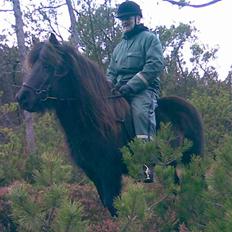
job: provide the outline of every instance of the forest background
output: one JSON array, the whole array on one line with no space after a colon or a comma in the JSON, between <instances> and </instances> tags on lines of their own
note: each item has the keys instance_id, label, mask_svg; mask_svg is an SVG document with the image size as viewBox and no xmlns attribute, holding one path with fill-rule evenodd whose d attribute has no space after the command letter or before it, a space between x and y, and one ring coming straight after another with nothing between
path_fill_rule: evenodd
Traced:
<instances>
[{"instance_id":1,"label":"forest background","mask_svg":"<svg viewBox=\"0 0 232 232\"><path fill-rule=\"evenodd\" d=\"M232 88L232 68L224 79L220 79L216 68L212 65L212 61L216 58L219 47L210 48L207 44L200 43L198 39L198 31L192 23L167 26L154 26L153 30L159 37L163 46L166 64L165 70L161 78L162 90L162 96L177 95L189 100L199 111L203 120L205 132L205 149L204 158L195 157L189 166L183 166L179 162L179 168L181 175L180 183L175 183L173 179L174 169L164 164L167 158L179 159L182 148L177 151L170 148L168 142L173 136L168 125L164 125L156 140L159 145L159 151L162 155L163 165L156 168L157 182L153 185L146 186L142 185L132 171L131 176L124 179L124 188L121 198L116 200L115 204L118 209L119 214L118 218L111 218L99 201L94 186L80 170L72 164L68 157L68 151L62 133L52 113L47 113L43 115L34 115L21 111L15 101L15 94L22 83L25 70L23 66L25 57L34 41L46 39L51 31L57 35L61 41L63 37L58 22L58 8L65 5L71 21L69 43L76 47L84 54L94 61L105 71L110 59L113 49L121 37L121 30L120 25L114 18L116 7L110 0L106 0L100 5L92 0L80 0L73 3L69 0L50 0L43 3L38 1L36 6L31 0L26 8L21 8L20 0L6 1L12 9L0 10L0 14L12 13L16 19L10 31L6 30L0 37L0 177L0 231L128 231L223 231L228 232L232 231L232 173L231 169L232 161ZM136 142L132 145L141 153L148 153L151 147ZM15 33L17 40L17 46L12 46L10 42L11 33ZM184 49L188 45L191 56L186 60ZM127 159L129 170L135 169L135 163L131 163Z\"/></svg>"}]
</instances>

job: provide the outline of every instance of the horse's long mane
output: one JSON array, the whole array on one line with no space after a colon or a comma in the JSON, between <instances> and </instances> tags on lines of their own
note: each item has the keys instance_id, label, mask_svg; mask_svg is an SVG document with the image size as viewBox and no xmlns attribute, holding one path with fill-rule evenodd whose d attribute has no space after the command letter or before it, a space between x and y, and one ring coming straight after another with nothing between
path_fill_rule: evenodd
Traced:
<instances>
[{"instance_id":1,"label":"horse's long mane","mask_svg":"<svg viewBox=\"0 0 232 232\"><path fill-rule=\"evenodd\" d=\"M100 128L102 133L105 134L113 130L115 132L118 127L117 120L125 116L125 111L127 103L124 99L118 99L110 100L108 97L112 95L109 84L103 72L96 64L89 59L78 53L72 48L68 47L70 50L69 54L71 54L74 63L73 68L74 77L77 77L76 81L80 82L79 85L82 88L78 89L80 99L85 100L80 103L80 108L82 108L83 122L86 121L86 118L89 118L96 127L98 131Z\"/></svg>"},{"instance_id":2,"label":"horse's long mane","mask_svg":"<svg viewBox=\"0 0 232 232\"><path fill-rule=\"evenodd\" d=\"M116 121L125 117L126 112L129 108L127 102L122 98L110 100L108 97L112 95L109 84L102 70L92 61L76 51L76 49L65 43L55 46L48 41L37 44L28 56L28 62L30 67L39 59L49 65L61 70L66 69L68 74L67 77L72 84L72 88L74 88L75 96L78 105L80 121L84 126L87 121L103 135L116 135L118 126Z\"/></svg>"}]
</instances>

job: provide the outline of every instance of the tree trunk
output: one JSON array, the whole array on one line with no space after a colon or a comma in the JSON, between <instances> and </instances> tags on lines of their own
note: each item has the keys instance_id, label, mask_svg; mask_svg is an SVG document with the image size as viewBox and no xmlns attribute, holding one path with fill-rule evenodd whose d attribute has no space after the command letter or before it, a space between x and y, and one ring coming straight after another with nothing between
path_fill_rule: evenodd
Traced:
<instances>
[{"instance_id":1,"label":"tree trunk","mask_svg":"<svg viewBox=\"0 0 232 232\"><path fill-rule=\"evenodd\" d=\"M20 0L11 0L13 4L13 8L15 19L15 27L18 45L20 62L22 66L23 67L24 59L26 54L25 37L23 27L23 23L22 14L20 6ZM36 147L35 142L35 138L33 126L33 119L32 115L28 112L24 111L26 139L26 150L27 154L29 154L35 151ZM24 73L24 69L22 68L22 73Z\"/></svg>"},{"instance_id":2,"label":"tree trunk","mask_svg":"<svg viewBox=\"0 0 232 232\"><path fill-rule=\"evenodd\" d=\"M97 62L100 67L104 67L103 66L102 60L99 54L99 51L97 47L95 36L94 23L93 14L91 8L91 0L87 0L86 2L88 7L88 15L90 23L90 33L91 31L90 35L92 39L93 48L96 58Z\"/></svg>"},{"instance_id":3,"label":"tree trunk","mask_svg":"<svg viewBox=\"0 0 232 232\"><path fill-rule=\"evenodd\" d=\"M79 34L77 30L77 25L76 25L77 23L76 18L74 14L73 6L72 5L71 0L66 0L66 5L67 3L70 18L71 26L71 40L77 48L80 43L79 38Z\"/></svg>"}]
</instances>

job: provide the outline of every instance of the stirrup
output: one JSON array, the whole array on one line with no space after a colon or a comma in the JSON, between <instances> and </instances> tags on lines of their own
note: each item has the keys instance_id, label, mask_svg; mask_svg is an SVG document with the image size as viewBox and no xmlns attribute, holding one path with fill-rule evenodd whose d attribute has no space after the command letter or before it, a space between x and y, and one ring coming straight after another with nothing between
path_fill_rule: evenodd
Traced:
<instances>
[{"instance_id":1,"label":"stirrup","mask_svg":"<svg viewBox=\"0 0 232 232\"><path fill-rule=\"evenodd\" d=\"M144 177L145 177L143 182L146 183L153 183L154 181L154 177L153 170L150 168L145 164L143 165Z\"/></svg>"}]
</instances>

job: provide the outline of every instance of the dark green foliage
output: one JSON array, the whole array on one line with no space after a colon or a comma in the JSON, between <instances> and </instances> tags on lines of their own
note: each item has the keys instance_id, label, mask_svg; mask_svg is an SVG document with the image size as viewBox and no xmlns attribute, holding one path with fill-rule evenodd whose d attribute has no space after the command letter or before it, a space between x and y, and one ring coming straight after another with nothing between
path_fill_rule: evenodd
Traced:
<instances>
[{"instance_id":1,"label":"dark green foliage","mask_svg":"<svg viewBox=\"0 0 232 232\"><path fill-rule=\"evenodd\" d=\"M224 136L231 135L232 123L232 114L231 95L229 91L218 81L210 80L210 78L207 82L207 88L202 86L199 90L197 89L194 91L191 98L193 103L198 109L201 113L203 120L205 130L206 148L205 153L206 151L207 156L213 156L217 148L222 145L224 140Z\"/></svg>"},{"instance_id":2,"label":"dark green foliage","mask_svg":"<svg viewBox=\"0 0 232 232\"><path fill-rule=\"evenodd\" d=\"M231 170L232 162L232 136L225 136L224 146L221 146L216 152L217 156L216 157L216 161L208 172L207 178L209 187L206 196L208 202L208 209L205 213L208 218L209 216L209 222L206 227L205 231L210 232L222 231L223 232L228 232L232 230L232 216L231 212L232 206L232 168Z\"/></svg>"},{"instance_id":3,"label":"dark green foliage","mask_svg":"<svg viewBox=\"0 0 232 232\"><path fill-rule=\"evenodd\" d=\"M16 232L17 230L17 226L15 222L11 216L11 204L6 197L3 197L3 195L7 193L8 191L8 189L6 188L1 188L0 192L1 196L0 203L0 231L3 232ZM4 192L5 190L5 193Z\"/></svg>"},{"instance_id":4,"label":"dark green foliage","mask_svg":"<svg viewBox=\"0 0 232 232\"><path fill-rule=\"evenodd\" d=\"M206 162L202 158L198 157L194 157L191 162L189 166L182 169L180 189L178 191L176 208L177 216L180 222L185 224L190 228L195 227L199 232L203 227L203 226L206 221L204 214L207 209L207 200L204 195L207 189L207 185L205 179L206 166Z\"/></svg>"},{"instance_id":5,"label":"dark green foliage","mask_svg":"<svg viewBox=\"0 0 232 232\"><path fill-rule=\"evenodd\" d=\"M50 186L54 184L63 183L67 183L71 178L72 171L72 167L68 164L67 165L59 154L49 153L43 153L41 157L41 163L39 169L34 171L34 178L37 185L46 186Z\"/></svg>"},{"instance_id":6,"label":"dark green foliage","mask_svg":"<svg viewBox=\"0 0 232 232\"><path fill-rule=\"evenodd\" d=\"M95 3L98 1L86 1L82 2L82 7L79 13L80 15L77 24L77 26L81 41L81 46L87 56L94 60L103 68L107 67L114 48L119 41L121 36L120 26L116 22L114 16L115 8L111 6L111 1L107 0L104 4L98 5Z\"/></svg>"},{"instance_id":7,"label":"dark green foliage","mask_svg":"<svg viewBox=\"0 0 232 232\"><path fill-rule=\"evenodd\" d=\"M82 217L82 211L83 211L82 207L79 203L75 202L67 201L66 204L62 205L62 206L59 211L57 216L56 221L55 231L58 232L68 231L73 232L82 232L87 231L87 224L79 219Z\"/></svg>"},{"instance_id":8,"label":"dark green foliage","mask_svg":"<svg viewBox=\"0 0 232 232\"><path fill-rule=\"evenodd\" d=\"M21 138L21 133L16 134L12 129L8 128L5 128L0 131L5 134L4 135L4 136L7 141L7 142L0 144L0 185L5 185L10 183L15 180L22 178L23 173L25 164L25 160L23 156L23 146Z\"/></svg>"},{"instance_id":9,"label":"dark green foliage","mask_svg":"<svg viewBox=\"0 0 232 232\"><path fill-rule=\"evenodd\" d=\"M122 196L115 201L115 205L118 210L118 213L120 225L120 231L124 232L143 231L145 221L148 220L149 214L149 210L147 202L148 194L146 194L145 190L142 185L138 184L130 184L126 192L123 193Z\"/></svg>"},{"instance_id":10,"label":"dark green foliage","mask_svg":"<svg viewBox=\"0 0 232 232\"><path fill-rule=\"evenodd\" d=\"M25 158L23 155L23 139L22 132L20 129L16 130L8 126L0 125L0 186L8 184L14 181L15 180L20 179L22 178L25 164ZM16 103L7 103L0 106L0 118L3 117L8 114L16 111L17 107Z\"/></svg>"},{"instance_id":11,"label":"dark green foliage","mask_svg":"<svg viewBox=\"0 0 232 232\"><path fill-rule=\"evenodd\" d=\"M13 216L16 220L19 225L19 229L22 231L40 231L41 226L42 222L43 214L40 210L38 206L36 204L31 198L26 188L27 187L25 184L14 189L11 194L11 200L13 204L12 205Z\"/></svg>"},{"instance_id":12,"label":"dark green foliage","mask_svg":"<svg viewBox=\"0 0 232 232\"><path fill-rule=\"evenodd\" d=\"M20 70L21 66L19 62L18 51L19 50L15 47L10 47L5 44L6 45L0 45L0 58L1 56L0 63L1 70L0 75L0 105L1 105L14 102L14 97L17 90L16 86L19 85L21 78L21 74ZM11 114L7 114L2 117L0 117L0 120L1 124L8 125L15 125L17 122L16 114L12 114L12 111Z\"/></svg>"},{"instance_id":13,"label":"dark green foliage","mask_svg":"<svg viewBox=\"0 0 232 232\"><path fill-rule=\"evenodd\" d=\"M72 202L69 198L68 190L65 184L71 177L71 166L67 164L57 155L46 153L41 156L42 161L42 165L40 166L40 170L35 170L35 185L30 185L24 182L13 188L10 195L10 199L12 203L12 211L13 217L18 225L19 231L36 231L34 232L43 231L49 232L56 231L85 231L87 227L86 221L82 220L82 216L83 210L81 206L78 202Z\"/></svg>"},{"instance_id":14,"label":"dark green foliage","mask_svg":"<svg viewBox=\"0 0 232 232\"><path fill-rule=\"evenodd\" d=\"M161 78L162 94L166 96L167 95L177 95L181 96L185 98L189 98L194 90L198 89L207 85L206 81L214 80L218 80L218 74L215 68L211 64L212 61L214 61L218 51L218 47L214 48L210 48L204 44L199 44L197 33L198 32L191 22L189 24L185 24L181 23L178 25L173 25L168 28L164 26L156 28L156 32L158 33L162 43L164 50L166 65L166 69ZM186 49L191 52L191 57L190 55L189 60L185 54ZM202 82L204 84L200 86Z\"/></svg>"},{"instance_id":15,"label":"dark green foliage","mask_svg":"<svg viewBox=\"0 0 232 232\"><path fill-rule=\"evenodd\" d=\"M64 152L62 153L67 153L67 149L64 143L64 137L61 130L58 125L56 120L54 114L50 113L47 113L42 116L43 117L39 116L36 120L35 127L34 125L37 141L37 145L38 153L42 154L41 153L54 150L55 148L55 151L59 151L59 153Z\"/></svg>"},{"instance_id":16,"label":"dark green foliage","mask_svg":"<svg viewBox=\"0 0 232 232\"><path fill-rule=\"evenodd\" d=\"M166 167L174 161L176 161L179 165L183 152L187 150L191 145L190 141L184 140L183 145L173 148L171 144L175 139L175 135L171 128L171 124L161 124L161 128L158 132L156 136L150 142L145 142L140 139L136 139L129 144L129 147L125 147L122 149L124 160L128 168L130 175L137 180L140 180L141 176L141 164L151 164L156 165L157 169L159 168ZM132 155L131 150L133 153Z\"/></svg>"},{"instance_id":17,"label":"dark green foliage","mask_svg":"<svg viewBox=\"0 0 232 232\"><path fill-rule=\"evenodd\" d=\"M146 143L140 140L136 140L128 145L133 152L133 155L128 148L123 148L124 160L128 166L129 174L138 181L141 181L141 177L142 167L143 163L151 163L155 164L154 173L155 171L155 186L150 193L150 188L146 189L140 184L129 184L128 188L121 198L116 201L116 206L119 211L119 220L123 231L137 231L143 231L152 226L159 228L162 231L174 231L179 225L183 223L190 227L193 222L200 220L205 208L203 202L202 194L205 190L206 185L204 178L205 169L203 161L200 157L194 158L192 163L188 166L181 165L181 157L184 151L188 149L191 143L186 141L178 147L174 148L171 145L175 137L171 129L170 124L162 125L160 130L152 141ZM179 185L175 180L175 172L179 172ZM176 168L169 165L176 160ZM193 214L196 217L193 219ZM153 222L150 222L152 217Z\"/></svg>"},{"instance_id":18,"label":"dark green foliage","mask_svg":"<svg viewBox=\"0 0 232 232\"><path fill-rule=\"evenodd\" d=\"M143 198L138 204L145 201L147 205L151 204L153 209L149 216L153 220L143 220L140 225L138 231L145 231L145 224L149 228L155 228L159 231L211 231L223 231L227 232L231 231L231 197L232 192L231 169L232 162L231 157L232 144L231 137L231 100L230 93L220 81L208 80L207 85L203 82L199 83L199 86L208 86L200 90L195 90L192 96L192 102L202 114L204 122L206 137L206 158L197 157L193 157L192 162L187 166L178 165L176 170L170 166L160 165L169 163L168 161L172 160L170 154L178 154L174 156L178 161L180 152L179 148L172 150L162 141L170 141L169 137L163 135L171 136L170 131L164 131L168 128L163 127L160 133L158 133L151 145L150 143L135 142L131 144L132 148L136 146L135 158L130 154L128 148L123 149L125 160L129 168L129 173L138 180L141 180L135 173L141 173L141 166L143 162L151 160L161 161L155 166L156 182L153 188L149 188L140 193ZM131 204L126 205L128 196L124 193L124 198L121 199L125 209ZM179 184L175 183L173 177L175 172L179 173ZM152 203L146 199L147 194L151 195L151 190L153 194ZM156 158L151 158L152 154L151 150L155 151ZM118 202L116 207L123 209ZM142 158L137 156L144 154ZM121 223L126 219L120 219ZM133 195L130 194L130 199ZM132 207L137 208L137 206Z\"/></svg>"}]
</instances>

